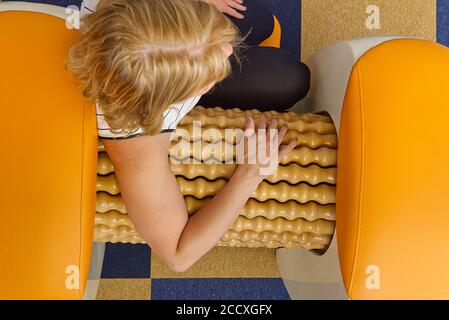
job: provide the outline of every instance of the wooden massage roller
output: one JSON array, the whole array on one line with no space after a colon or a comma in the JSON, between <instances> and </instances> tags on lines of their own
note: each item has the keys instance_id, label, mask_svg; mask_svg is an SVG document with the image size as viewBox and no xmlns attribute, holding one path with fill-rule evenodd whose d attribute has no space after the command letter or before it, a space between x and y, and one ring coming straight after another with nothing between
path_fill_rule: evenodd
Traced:
<instances>
[{"instance_id":1,"label":"wooden massage roller","mask_svg":"<svg viewBox=\"0 0 449 320\"><path fill-rule=\"evenodd\" d=\"M172 142L169 152L171 167L176 177L185 200L188 213L192 215L202 207L223 187L234 172L237 165L224 163L236 158L235 145L240 138L237 131L228 129L245 129L245 115L250 115L256 120L264 114L269 121L275 117L279 118L280 125L288 124L289 130L282 143L286 144L295 138L299 144L288 157L282 161L277 171L262 182L245 205L235 223L216 245L220 246L285 248L300 247L312 250L325 249L330 244L335 228L336 175L337 155L337 137L335 128L330 117L324 115L266 112L229 109L196 107L181 121L176 132L172 136ZM100 139L97 178L97 212L95 222L95 241L110 242L144 243L128 217L125 205L120 196L120 189L116 179L113 166ZM194 156L191 145L198 142L201 149L200 154Z\"/></svg>"}]
</instances>

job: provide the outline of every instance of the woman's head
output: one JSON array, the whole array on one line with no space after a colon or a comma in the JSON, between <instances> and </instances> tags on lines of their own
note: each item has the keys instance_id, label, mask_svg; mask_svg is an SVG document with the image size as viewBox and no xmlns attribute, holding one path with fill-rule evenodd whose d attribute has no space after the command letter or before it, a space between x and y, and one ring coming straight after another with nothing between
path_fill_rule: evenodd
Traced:
<instances>
[{"instance_id":1,"label":"woman's head","mask_svg":"<svg viewBox=\"0 0 449 320\"><path fill-rule=\"evenodd\" d=\"M147 134L157 133L162 124L162 113L171 105L203 93L214 84L226 78L232 72L228 58L232 51L241 41L236 26L213 6L202 1L188 0L100 0L96 12L83 18L80 42L72 48L66 62L68 68L80 79L85 95L97 101L103 109L106 120L113 129L124 129L127 133L141 126Z\"/></svg>"}]
</instances>

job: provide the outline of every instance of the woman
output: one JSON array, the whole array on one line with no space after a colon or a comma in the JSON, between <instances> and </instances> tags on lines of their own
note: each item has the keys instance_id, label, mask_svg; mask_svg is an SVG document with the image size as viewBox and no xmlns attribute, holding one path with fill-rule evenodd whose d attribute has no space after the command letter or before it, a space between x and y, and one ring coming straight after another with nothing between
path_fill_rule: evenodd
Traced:
<instances>
[{"instance_id":1,"label":"woman","mask_svg":"<svg viewBox=\"0 0 449 320\"><path fill-rule=\"evenodd\" d=\"M255 46L271 33L273 18L269 11L252 1L208 0L200 1L181 0L101 0L95 10L85 2L85 10L93 12L83 18L81 41L73 47L67 59L67 66L80 80L86 95L97 102L98 135L103 138L105 148L113 163L123 199L130 217L139 233L157 255L174 271L184 272L215 245L236 220L241 209L264 177L261 162L240 164L226 186L198 212L189 217L179 186L167 160L171 133L184 115L196 105L249 108L272 108L277 105L282 110L289 107L307 93L309 75L307 67L294 61L282 50ZM268 124L263 116L256 125L252 118L247 118L247 129L253 130L251 137L264 152L278 151L280 145L268 135L255 129L269 129L280 142L288 130L286 126L279 128L276 118ZM240 65L234 50L242 45L238 27L242 33L252 32L246 37L246 47L241 51L242 61ZM293 142L282 147L276 157L277 163L295 147L297 143ZM246 148L245 158L255 158L254 150ZM253 21L264 17L268 22L267 26ZM213 93L204 95L214 87ZM229 14L225 16L219 9Z\"/></svg>"}]
</instances>

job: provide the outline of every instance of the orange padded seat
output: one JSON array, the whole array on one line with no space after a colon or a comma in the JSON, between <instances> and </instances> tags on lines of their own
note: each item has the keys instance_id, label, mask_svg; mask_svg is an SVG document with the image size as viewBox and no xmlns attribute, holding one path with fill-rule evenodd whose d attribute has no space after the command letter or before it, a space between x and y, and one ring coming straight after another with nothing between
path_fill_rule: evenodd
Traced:
<instances>
[{"instance_id":1,"label":"orange padded seat","mask_svg":"<svg viewBox=\"0 0 449 320\"><path fill-rule=\"evenodd\" d=\"M0 160L2 171L0 193L1 206L0 243L0 299L81 299L86 285L92 245L96 198L97 134L96 128L95 107L84 99L75 79L64 69L64 59L69 49L78 39L78 31L66 29L65 8L41 4L18 2L0 2L0 56L0 106L2 113L0 120L2 133L0 137L3 156ZM260 45L280 47L281 28L279 22L275 17L275 27L271 36Z\"/></svg>"},{"instance_id":2,"label":"orange padded seat","mask_svg":"<svg viewBox=\"0 0 449 320\"><path fill-rule=\"evenodd\" d=\"M64 60L69 48L77 39L77 32L66 28L64 19L43 13L0 10L0 101L1 115L0 119L2 155L0 159L1 173L0 200L0 299L82 299L87 276L92 244L96 194L97 134L94 106L86 102L74 79L64 68ZM45 9L52 6L38 5Z\"/></svg>"},{"instance_id":3,"label":"orange padded seat","mask_svg":"<svg viewBox=\"0 0 449 320\"><path fill-rule=\"evenodd\" d=\"M260 44L260 46L273 47L275 47L280 48L281 44L281 40L282 30L280 23L276 16L274 16L274 26L272 34Z\"/></svg>"},{"instance_id":4,"label":"orange padded seat","mask_svg":"<svg viewBox=\"0 0 449 320\"><path fill-rule=\"evenodd\" d=\"M433 42L410 39L400 39L386 42L368 51L354 66L348 85L341 121L338 163L337 202L337 234L340 262L344 281L349 297L356 299L449 299L449 231L449 133L448 129L449 109L449 49Z\"/></svg>"}]
</instances>

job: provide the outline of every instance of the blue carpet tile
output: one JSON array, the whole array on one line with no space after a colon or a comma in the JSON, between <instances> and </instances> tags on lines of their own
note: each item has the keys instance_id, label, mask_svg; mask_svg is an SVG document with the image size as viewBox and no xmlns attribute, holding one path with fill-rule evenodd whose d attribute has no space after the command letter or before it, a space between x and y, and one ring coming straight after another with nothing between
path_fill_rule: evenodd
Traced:
<instances>
[{"instance_id":1,"label":"blue carpet tile","mask_svg":"<svg viewBox=\"0 0 449 320\"><path fill-rule=\"evenodd\" d=\"M253 300L289 300L289 296L281 278L187 278L182 279L152 279L151 286L151 299L154 300Z\"/></svg>"},{"instance_id":2,"label":"blue carpet tile","mask_svg":"<svg viewBox=\"0 0 449 320\"><path fill-rule=\"evenodd\" d=\"M447 46L449 46L449 0L437 0L437 36L438 42L439 42Z\"/></svg>"},{"instance_id":3,"label":"blue carpet tile","mask_svg":"<svg viewBox=\"0 0 449 320\"><path fill-rule=\"evenodd\" d=\"M143 244L128 244L116 243L118 244L107 243L105 253L101 278L150 278L150 250L148 246Z\"/></svg>"}]
</instances>

